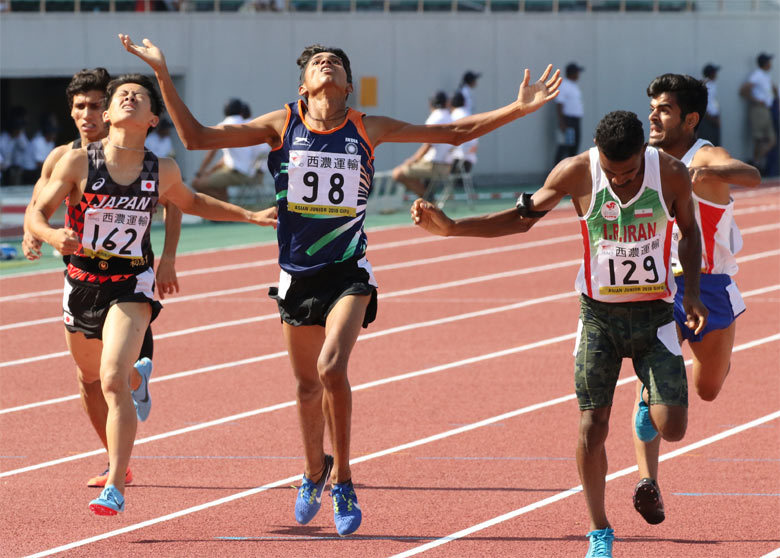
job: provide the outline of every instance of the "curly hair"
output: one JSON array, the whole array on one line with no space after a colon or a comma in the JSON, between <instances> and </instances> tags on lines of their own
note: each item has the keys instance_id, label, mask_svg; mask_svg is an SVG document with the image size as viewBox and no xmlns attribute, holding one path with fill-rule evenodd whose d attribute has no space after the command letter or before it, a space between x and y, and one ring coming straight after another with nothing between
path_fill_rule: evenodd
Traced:
<instances>
[{"instance_id":1,"label":"curly hair","mask_svg":"<svg viewBox=\"0 0 780 558\"><path fill-rule=\"evenodd\" d=\"M351 65L348 57L342 49L336 48L325 47L319 44L315 44L306 47L296 61L300 71L300 83L303 83L303 79L306 68L309 62L314 55L325 52L335 54L341 61L346 73L348 83L352 83Z\"/></svg>"},{"instance_id":2,"label":"curly hair","mask_svg":"<svg viewBox=\"0 0 780 558\"><path fill-rule=\"evenodd\" d=\"M708 92L705 83L689 75L667 73L657 77L647 86L647 94L649 98L654 98L664 93L669 93L674 95L677 104L681 111L681 119L685 119L687 115L694 112L699 115L699 121L695 128L697 130L704 117L708 101Z\"/></svg>"},{"instance_id":3,"label":"curly hair","mask_svg":"<svg viewBox=\"0 0 780 558\"><path fill-rule=\"evenodd\" d=\"M108 85L111 80L109 72L104 67L97 67L93 69L83 69L74 75L66 88L66 93L69 109L73 109L73 98L78 94L83 94L93 90L101 91L105 93Z\"/></svg>"},{"instance_id":4,"label":"curly hair","mask_svg":"<svg viewBox=\"0 0 780 558\"><path fill-rule=\"evenodd\" d=\"M599 149L610 161L624 161L637 154L644 144L644 132L641 122L635 113L627 111L614 111L605 115L597 125L594 137L595 142Z\"/></svg>"}]
</instances>

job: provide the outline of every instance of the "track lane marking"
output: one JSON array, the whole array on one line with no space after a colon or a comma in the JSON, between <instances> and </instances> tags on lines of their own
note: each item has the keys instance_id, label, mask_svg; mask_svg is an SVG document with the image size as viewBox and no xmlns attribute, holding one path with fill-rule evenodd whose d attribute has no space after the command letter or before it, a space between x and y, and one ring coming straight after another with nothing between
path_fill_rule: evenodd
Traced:
<instances>
[{"instance_id":1,"label":"track lane marking","mask_svg":"<svg viewBox=\"0 0 780 558\"><path fill-rule=\"evenodd\" d=\"M299 474L290 477L165 515L33 554L28 558L37 558L69 550L168 521L283 486L301 480ZM575 393L541 402L473 423L350 460L350 464L357 464L440 440L541 409L576 399ZM457 539L475 531L529 512L580 492L581 486L573 488L520 509L417 548L422 549L414 554ZM780 417L780 410L748 423L727 430L661 456L659 461L664 461L705 446L776 418ZM565 340L575 339L577 333L573 333L490 354L494 358ZM420 371L411 374L417 375L454 367L460 363L470 363L485 359L488 355L481 356ZM780 339L780 333L747 343L734 348L736 352L768 342ZM633 466L607 476L607 482L635 471L637 467ZM625 385L637 380L635 376L618 381L617 386ZM396 556L406 556L416 548ZM295 402L289 402L289 406L293 406Z\"/></svg>"}]
</instances>

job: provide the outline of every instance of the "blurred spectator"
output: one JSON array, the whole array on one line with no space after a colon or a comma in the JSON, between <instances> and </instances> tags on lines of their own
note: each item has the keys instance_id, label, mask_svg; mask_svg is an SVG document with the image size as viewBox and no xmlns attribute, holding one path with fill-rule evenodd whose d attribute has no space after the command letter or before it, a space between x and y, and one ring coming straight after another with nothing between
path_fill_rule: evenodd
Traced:
<instances>
[{"instance_id":1,"label":"blurred spectator","mask_svg":"<svg viewBox=\"0 0 780 558\"><path fill-rule=\"evenodd\" d=\"M585 69L574 62L570 62L565 69L565 76L561 83L559 96L555 99L557 112L557 148L554 165L565 158L573 156L578 153L581 134L581 121L584 114L584 108L581 89L577 83L580 73Z\"/></svg>"},{"instance_id":2,"label":"blurred spectator","mask_svg":"<svg viewBox=\"0 0 780 558\"><path fill-rule=\"evenodd\" d=\"M44 162L49 153L54 149L56 137L59 131L58 123L54 114L50 113L42 117L41 127L31 141L32 156L35 163L37 173L40 174Z\"/></svg>"},{"instance_id":3,"label":"blurred spectator","mask_svg":"<svg viewBox=\"0 0 780 558\"><path fill-rule=\"evenodd\" d=\"M426 185L424 181L439 177L449 175L452 159L451 154L452 146L448 144L435 144L423 143L413 155L400 165L393 169L392 175L395 180L405 185L409 190L422 197L426 192ZM425 123L427 125L451 123L452 118L447 106L447 95L440 90L429 100L430 113Z\"/></svg>"},{"instance_id":4,"label":"blurred spectator","mask_svg":"<svg viewBox=\"0 0 780 558\"><path fill-rule=\"evenodd\" d=\"M473 92L477 85L477 81L481 74L473 72L469 70L463 76L461 84L458 90L464 97L464 109L470 114L474 113L475 106L473 100Z\"/></svg>"},{"instance_id":5,"label":"blurred spectator","mask_svg":"<svg viewBox=\"0 0 780 558\"><path fill-rule=\"evenodd\" d=\"M244 186L256 183L255 170L255 162L262 148L258 146L222 149L223 157L218 163L211 167L209 167L218 150L211 150L204 158L192 184L194 189L224 201L228 200L227 186ZM243 115L247 113L248 107L240 99L232 98L226 104L223 110L225 117L218 125L231 125L242 124L247 121Z\"/></svg>"},{"instance_id":6,"label":"blurred spectator","mask_svg":"<svg viewBox=\"0 0 780 558\"><path fill-rule=\"evenodd\" d=\"M453 160L452 166L453 172L470 172L477 161L478 138L463 143L458 146L454 146L451 152L451 156ZM456 121L471 114L465 108L465 99L462 93L456 92L450 101L452 121Z\"/></svg>"},{"instance_id":7,"label":"blurred spectator","mask_svg":"<svg viewBox=\"0 0 780 558\"><path fill-rule=\"evenodd\" d=\"M246 0L239 9L239 11L244 12L276 11L276 12L284 10L284 0Z\"/></svg>"},{"instance_id":8,"label":"blurred spectator","mask_svg":"<svg viewBox=\"0 0 780 558\"><path fill-rule=\"evenodd\" d=\"M761 170L763 175L766 171L766 156L777 143L777 137L772 120L771 108L777 93L777 86L772 83L770 74L772 54L760 53L757 58L757 67L750 75L740 89L740 94L749 101L749 123L754 144L752 164Z\"/></svg>"},{"instance_id":9,"label":"blurred spectator","mask_svg":"<svg viewBox=\"0 0 780 558\"><path fill-rule=\"evenodd\" d=\"M145 141L145 147L158 157L168 157L175 158L175 154L171 134L172 123L166 118L161 118L157 127L148 135Z\"/></svg>"},{"instance_id":10,"label":"blurred spectator","mask_svg":"<svg viewBox=\"0 0 780 558\"><path fill-rule=\"evenodd\" d=\"M717 75L720 67L710 63L708 63L703 69L704 82L706 86L708 94L708 102L705 114L698 131L698 136L703 139L710 141L713 145L718 146L721 144L721 135L720 108L717 96L717 87L716 83Z\"/></svg>"},{"instance_id":11,"label":"blurred spectator","mask_svg":"<svg viewBox=\"0 0 780 558\"><path fill-rule=\"evenodd\" d=\"M7 135L2 140L3 158L6 162L6 171L3 175L4 185L13 185L32 184L37 176L37 168L30 142L25 132L26 120L26 111L20 107L12 110L11 121Z\"/></svg>"}]
</instances>

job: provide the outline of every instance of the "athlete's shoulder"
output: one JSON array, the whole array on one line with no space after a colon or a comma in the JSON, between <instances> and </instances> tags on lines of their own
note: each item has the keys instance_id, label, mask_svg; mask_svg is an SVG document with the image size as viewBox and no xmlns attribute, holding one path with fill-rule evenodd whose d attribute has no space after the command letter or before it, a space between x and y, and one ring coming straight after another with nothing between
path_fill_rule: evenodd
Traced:
<instances>
[{"instance_id":1,"label":"athlete's shoulder","mask_svg":"<svg viewBox=\"0 0 780 558\"><path fill-rule=\"evenodd\" d=\"M660 150L657 150L659 161L659 167L662 175L667 174L671 175L678 174L683 174L688 176L688 170L686 165L680 160Z\"/></svg>"}]
</instances>

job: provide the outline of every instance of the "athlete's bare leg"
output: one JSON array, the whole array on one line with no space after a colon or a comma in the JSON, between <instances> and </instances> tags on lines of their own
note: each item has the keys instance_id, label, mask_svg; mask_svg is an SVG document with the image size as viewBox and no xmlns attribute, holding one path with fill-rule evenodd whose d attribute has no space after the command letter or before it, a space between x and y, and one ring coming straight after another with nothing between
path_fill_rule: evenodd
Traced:
<instances>
[{"instance_id":1,"label":"athlete's bare leg","mask_svg":"<svg viewBox=\"0 0 780 558\"><path fill-rule=\"evenodd\" d=\"M82 405L95 431L106 449L108 448L106 436L106 424L108 409L102 390L100 379L100 361L102 350L102 341L98 339L88 339L80 332L72 333L65 330L66 340L69 350L76 364L80 394Z\"/></svg>"},{"instance_id":2,"label":"athlete's bare leg","mask_svg":"<svg viewBox=\"0 0 780 558\"><path fill-rule=\"evenodd\" d=\"M297 384L296 399L305 457L304 475L308 478L318 482L324 465L324 423L322 394L323 390L317 370L317 361L325 339L325 328L318 326L293 326L283 322L283 332Z\"/></svg>"},{"instance_id":3,"label":"athlete's bare leg","mask_svg":"<svg viewBox=\"0 0 780 558\"><path fill-rule=\"evenodd\" d=\"M348 295L339 300L329 314L326 321L326 337L317 363L319 376L324 388L323 399L323 409L330 432L334 453L334 465L332 475L333 482L343 483L351 479L351 471L349 463L352 404L352 394L347 375L348 360L361 329L367 307L370 301L370 295Z\"/></svg>"},{"instance_id":4,"label":"athlete's bare leg","mask_svg":"<svg viewBox=\"0 0 780 558\"><path fill-rule=\"evenodd\" d=\"M578 441L576 455L579 475L581 481L590 519L590 530L600 530L610 526L605 509L605 489L608 464L605 443L609 429L609 420L611 412L611 407L604 407L596 409L581 411Z\"/></svg>"},{"instance_id":5,"label":"athlete's bare leg","mask_svg":"<svg viewBox=\"0 0 780 558\"><path fill-rule=\"evenodd\" d=\"M151 317L152 309L148 303L128 302L113 305L108 311L103 330L103 349L101 357L100 376L103 393L108 407L106 430L109 458L109 473L106 485L113 484L120 492L124 493L126 471L134 443L137 426L137 418L131 395L130 379Z\"/></svg>"},{"instance_id":6,"label":"athlete's bare leg","mask_svg":"<svg viewBox=\"0 0 780 558\"><path fill-rule=\"evenodd\" d=\"M711 330L698 342L688 342L693 354L693 364L692 371L693 381L696 391L700 398L706 401L712 401L717 397L730 370L730 362L735 336L736 320L725 329Z\"/></svg>"}]
</instances>

